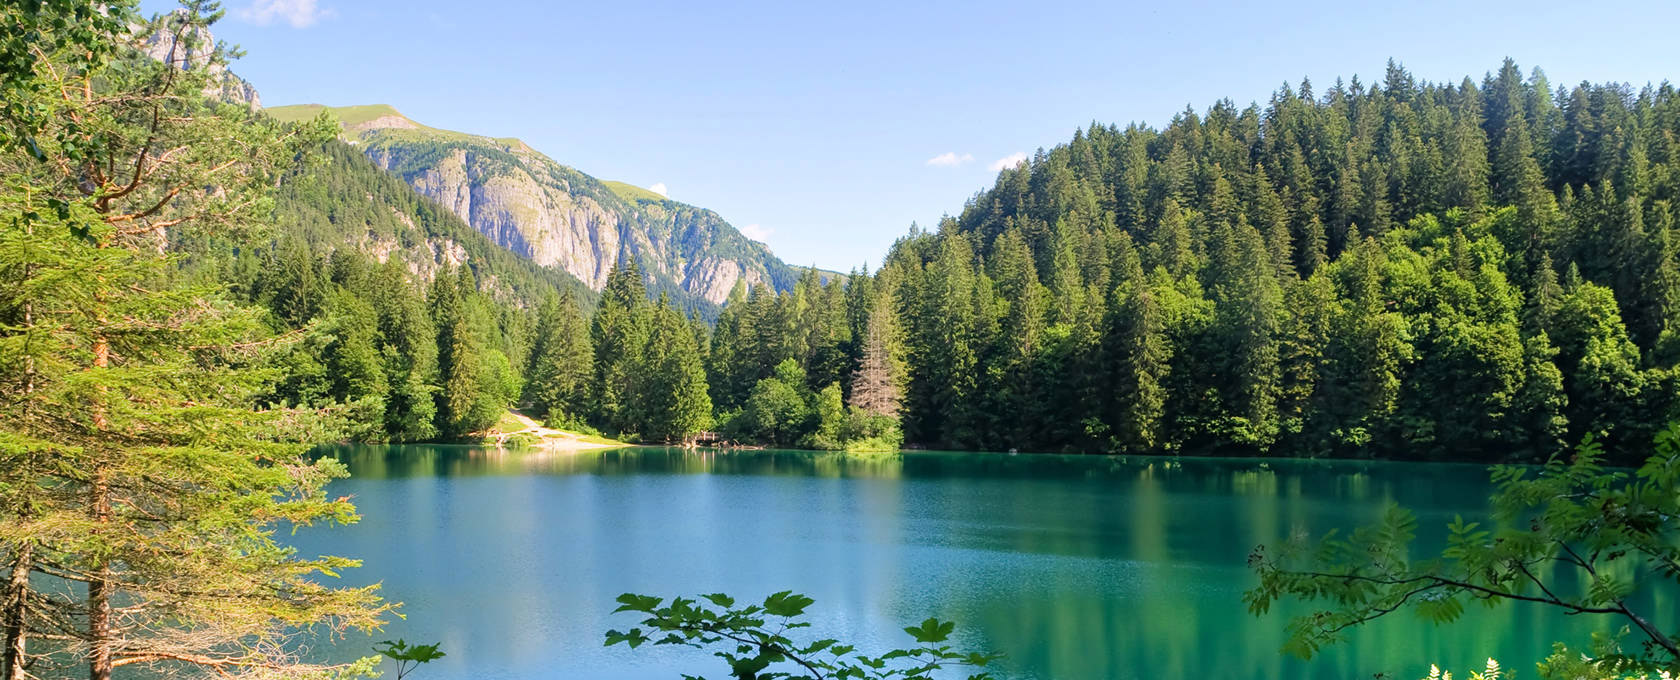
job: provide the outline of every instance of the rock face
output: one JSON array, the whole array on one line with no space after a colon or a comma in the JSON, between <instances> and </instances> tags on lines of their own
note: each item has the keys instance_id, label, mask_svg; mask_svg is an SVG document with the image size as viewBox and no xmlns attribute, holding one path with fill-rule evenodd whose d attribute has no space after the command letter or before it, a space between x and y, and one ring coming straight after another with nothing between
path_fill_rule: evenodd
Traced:
<instances>
[{"instance_id":1,"label":"rock face","mask_svg":"<svg viewBox=\"0 0 1680 680\"><path fill-rule=\"evenodd\" d=\"M424 127L383 105L330 109L344 125L346 135L376 164L403 179L419 193L437 202L498 244L542 265L560 268L600 291L612 267L621 260L635 260L646 274L650 290L715 305L724 301L738 281L750 286L765 283L784 291L792 286L799 273L773 256L764 245L745 237L715 213L625 185L606 183L548 158L518 140L489 138ZM300 106L267 109L281 120L311 118L325 107Z\"/></svg>"},{"instance_id":2,"label":"rock face","mask_svg":"<svg viewBox=\"0 0 1680 680\"><path fill-rule=\"evenodd\" d=\"M209 81L203 91L207 97L233 103L244 104L254 111L261 108L260 98L254 86L227 69L225 64L212 62L215 40L209 29L199 26L178 31L176 20L185 16L184 10L176 10L148 33L138 33L146 27L137 25L132 28L136 31L136 47L155 60L171 64L183 70L205 67Z\"/></svg>"}]
</instances>

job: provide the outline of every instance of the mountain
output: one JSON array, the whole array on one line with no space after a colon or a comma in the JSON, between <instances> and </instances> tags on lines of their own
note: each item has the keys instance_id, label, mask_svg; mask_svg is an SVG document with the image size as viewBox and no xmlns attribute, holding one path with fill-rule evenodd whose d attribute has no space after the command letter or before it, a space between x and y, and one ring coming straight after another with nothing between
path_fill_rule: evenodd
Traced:
<instances>
[{"instance_id":1,"label":"mountain","mask_svg":"<svg viewBox=\"0 0 1680 680\"><path fill-rule=\"evenodd\" d=\"M281 224L286 225L280 237L305 242L316 258L325 261L341 249L349 249L380 263L398 262L413 281L429 282L457 267L466 266L474 270L485 293L516 306L535 309L551 291L568 290L579 300L590 304L596 296L584 283L563 270L543 266L506 250L434 201L416 193L401 180L386 172L345 142L333 141L323 150L324 163L287 178L280 184L275 208Z\"/></svg>"},{"instance_id":2,"label":"mountain","mask_svg":"<svg viewBox=\"0 0 1680 680\"><path fill-rule=\"evenodd\" d=\"M428 127L414 121L387 105L332 107L313 105L272 107L265 110L281 122L303 120L326 113L343 124L345 138L379 166L401 178L421 194L436 201L500 245L539 264L563 269L598 291L605 285L609 271L622 259L634 259L646 274L650 291L672 294L675 299L715 305L723 302L738 283L754 286L763 283L782 291L790 290L800 271L778 260L764 244L749 239L712 211L668 199L660 194L624 183L604 181L557 162L514 138L493 138Z\"/></svg>"},{"instance_id":3,"label":"mountain","mask_svg":"<svg viewBox=\"0 0 1680 680\"><path fill-rule=\"evenodd\" d=\"M189 26L181 31L181 23L187 15L184 10L177 9L161 18L163 23L156 25L136 24L131 28L135 33L137 48L151 58L187 70L203 66L208 72L211 80L204 90L206 97L248 106L253 111L261 108L260 97L254 86L227 69L226 65L214 59L216 41L209 29L202 26Z\"/></svg>"},{"instance_id":4,"label":"mountain","mask_svg":"<svg viewBox=\"0 0 1680 680\"><path fill-rule=\"evenodd\" d=\"M569 291L576 300L590 306L596 297L588 285L566 271L542 266L507 250L434 201L423 196L341 140L330 142L322 152L322 164L282 178L276 194L276 217L285 228L276 233L274 242L244 243L175 243L198 260L220 261L205 254L233 253L257 257L249 263L275 257L288 244L302 244L312 258L325 263L343 250L358 253L377 263L397 262L413 282L429 283L442 274L463 266L472 269L488 295L507 304L535 309L553 291ZM182 26L186 11L180 9L160 17L161 24L134 24L134 47L151 58L187 70L204 67L210 76L203 93L209 98L261 111L260 97L254 86L216 60L216 37L204 26ZM388 107L354 107L338 110L348 136L378 126L402 125L403 118ZM259 272L245 272L229 275L248 290Z\"/></svg>"}]
</instances>

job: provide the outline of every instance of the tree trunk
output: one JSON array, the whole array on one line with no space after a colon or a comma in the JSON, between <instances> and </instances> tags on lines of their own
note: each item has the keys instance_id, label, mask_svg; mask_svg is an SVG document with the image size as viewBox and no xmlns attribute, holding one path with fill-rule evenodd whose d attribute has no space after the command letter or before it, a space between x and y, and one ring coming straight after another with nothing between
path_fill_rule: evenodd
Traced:
<instances>
[{"instance_id":1,"label":"tree trunk","mask_svg":"<svg viewBox=\"0 0 1680 680\"><path fill-rule=\"evenodd\" d=\"M0 680L26 680L25 668L27 661L27 626L26 609L34 546L32 542L26 540L19 543L8 582L4 604L4 648L0 652Z\"/></svg>"},{"instance_id":2,"label":"tree trunk","mask_svg":"<svg viewBox=\"0 0 1680 680\"><path fill-rule=\"evenodd\" d=\"M3 618L0 627L4 632L3 647L0 647L0 680L26 680L27 652L28 621L27 616L28 597L30 589L29 576L33 568L34 542L26 538L19 541L5 592ZM33 354L25 356L23 393L25 397L21 408L27 410L31 403L28 398L35 390L35 363ZM23 307L23 327L27 329L33 326L33 301L26 301ZM34 273L32 264L25 267L22 280L30 280ZM33 237L33 221L25 220L25 235ZM32 193L26 188L26 206L32 199ZM23 484L32 484L34 480L25 475ZM25 513L16 518L21 523L28 519Z\"/></svg>"},{"instance_id":3,"label":"tree trunk","mask_svg":"<svg viewBox=\"0 0 1680 680\"><path fill-rule=\"evenodd\" d=\"M89 680L110 680L112 671L111 607L110 603L111 575L109 563L102 563L95 571L94 577L89 583L87 608L89 651ZM93 485L91 499L93 518L98 523L109 523L111 510L109 482L106 471L101 469L96 475Z\"/></svg>"},{"instance_id":4,"label":"tree trunk","mask_svg":"<svg viewBox=\"0 0 1680 680\"><path fill-rule=\"evenodd\" d=\"M87 607L89 651L89 680L110 680L112 671L111 596L111 573L108 561L103 561L94 572L94 577L89 583ZM97 525L107 525L111 519L110 479L105 460L95 460L96 470L91 488L90 511L92 518ZM109 367L110 351L109 342L101 336L94 343L94 368ZM95 412L94 423L96 430L104 430L107 424L103 413Z\"/></svg>"}]
</instances>

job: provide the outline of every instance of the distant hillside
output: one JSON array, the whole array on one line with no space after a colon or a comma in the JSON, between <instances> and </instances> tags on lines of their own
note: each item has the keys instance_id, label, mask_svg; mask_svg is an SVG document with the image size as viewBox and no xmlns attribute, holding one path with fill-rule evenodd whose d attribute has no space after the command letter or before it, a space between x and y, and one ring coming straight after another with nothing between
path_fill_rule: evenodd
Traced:
<instances>
[{"instance_id":1,"label":"distant hillside","mask_svg":"<svg viewBox=\"0 0 1680 680\"><path fill-rule=\"evenodd\" d=\"M619 182L605 182L548 158L517 139L485 137L423 126L386 105L334 107L305 105L268 108L266 112L282 121L303 120L326 112L344 124L344 138L359 146L369 158L486 235L496 243L539 264L562 269L599 291L616 261L633 257L647 274L650 291L670 293L676 299L707 308L722 302L737 283L766 284L783 291L791 289L799 271L776 258L765 245L747 238L712 211L671 200L652 191Z\"/></svg>"}]
</instances>

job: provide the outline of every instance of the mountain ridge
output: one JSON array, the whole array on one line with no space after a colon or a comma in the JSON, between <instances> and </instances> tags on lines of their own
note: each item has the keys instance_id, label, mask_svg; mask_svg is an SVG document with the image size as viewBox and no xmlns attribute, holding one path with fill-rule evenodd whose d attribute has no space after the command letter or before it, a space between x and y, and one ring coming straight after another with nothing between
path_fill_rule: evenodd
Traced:
<instances>
[{"instance_id":1,"label":"mountain ridge","mask_svg":"<svg viewBox=\"0 0 1680 680\"><path fill-rule=\"evenodd\" d=\"M600 291L612 267L626 259L634 259L646 274L649 289L700 306L714 307L723 302L736 285L766 285L780 291L790 290L802 269L781 262L763 243L747 238L714 211L674 200L641 187L598 178L558 162L515 137L498 138L425 126L386 104L338 107L309 104L266 108L265 113L284 122L329 115L343 125L343 136L382 168L404 179L418 192L438 202L497 243L544 266L559 267Z\"/></svg>"}]
</instances>

